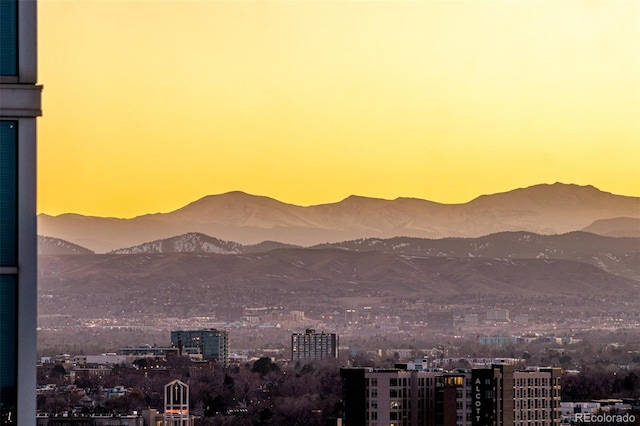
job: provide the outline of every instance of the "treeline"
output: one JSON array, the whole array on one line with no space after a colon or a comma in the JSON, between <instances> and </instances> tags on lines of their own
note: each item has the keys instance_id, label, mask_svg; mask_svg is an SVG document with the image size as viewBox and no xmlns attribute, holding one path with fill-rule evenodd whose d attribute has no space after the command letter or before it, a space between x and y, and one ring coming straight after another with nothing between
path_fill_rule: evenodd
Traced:
<instances>
[{"instance_id":1,"label":"treeline","mask_svg":"<svg viewBox=\"0 0 640 426\"><path fill-rule=\"evenodd\" d=\"M95 395L98 389L120 385L131 389L126 395L115 398L100 400L96 407L80 409L80 413L129 413L134 410L140 411L150 407L162 410L164 385L176 378L190 385L190 408L192 413L201 417L196 424L201 426L224 425L255 425L259 424L316 425L334 424L341 410L341 384L338 360L282 366L272 362L270 358L261 358L254 362L230 368L194 369L191 362L184 358L169 358L164 366L172 372L166 377L143 373L149 367L145 361L136 362L135 367L117 366L105 378L89 377L75 380L76 389L89 389L87 396ZM79 405L84 393L66 390L38 396L38 410L61 413ZM64 370L57 367L46 375L47 381L65 385Z\"/></svg>"},{"instance_id":2,"label":"treeline","mask_svg":"<svg viewBox=\"0 0 640 426\"><path fill-rule=\"evenodd\" d=\"M562 377L562 392L561 399L568 402L589 401L596 399L615 398L631 398L636 399L640 398L640 368L634 368L626 370L617 368L600 368L596 367L583 367L579 373L569 373L565 372Z\"/></svg>"}]
</instances>

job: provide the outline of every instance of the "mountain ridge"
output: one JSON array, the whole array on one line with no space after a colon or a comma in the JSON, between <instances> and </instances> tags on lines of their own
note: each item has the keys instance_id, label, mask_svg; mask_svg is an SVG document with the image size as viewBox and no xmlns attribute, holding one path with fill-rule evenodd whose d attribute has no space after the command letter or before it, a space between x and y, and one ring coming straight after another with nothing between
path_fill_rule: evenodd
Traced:
<instances>
[{"instance_id":1,"label":"mountain ridge","mask_svg":"<svg viewBox=\"0 0 640 426\"><path fill-rule=\"evenodd\" d=\"M476 237L503 231L526 231L543 234L558 234L583 229L597 220L626 216L640 218L640 197L621 196L601 191L594 187L557 183L552 185L543 184L490 195L483 195L463 204L443 204L421 199L400 197L393 200L355 196L346 197L343 201L304 207L285 203L266 196L255 196L239 191L203 197L169 213L156 213L129 219L106 218L68 214L56 216L38 215L38 226L44 233L81 245L99 253L192 232L197 232L242 244L254 244L268 240L304 246L368 237L389 238L400 235L423 238L464 237Z\"/></svg>"},{"instance_id":2,"label":"mountain ridge","mask_svg":"<svg viewBox=\"0 0 640 426\"><path fill-rule=\"evenodd\" d=\"M149 242L136 246L114 250L109 254L137 254L141 253L158 254L181 253L235 254L263 253L277 249L299 249L303 250L336 249L360 252L374 251L396 255L459 258L549 259L557 259L582 262L595 266L608 272L634 279L640 280L640 238L628 237L610 237L578 231L560 235L542 235L520 231L516 232L503 232L476 238L455 238L429 239L410 237L395 237L388 239L371 238L323 244L309 247L300 247L274 242L266 242L255 245L244 245L231 241L225 241L199 233L190 233L166 239Z\"/></svg>"}]
</instances>

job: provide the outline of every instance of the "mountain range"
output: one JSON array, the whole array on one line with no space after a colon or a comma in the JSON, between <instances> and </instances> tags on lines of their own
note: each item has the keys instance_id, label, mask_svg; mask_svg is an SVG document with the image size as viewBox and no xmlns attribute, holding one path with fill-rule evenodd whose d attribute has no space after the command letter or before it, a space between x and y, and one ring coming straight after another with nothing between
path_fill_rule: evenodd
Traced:
<instances>
[{"instance_id":1,"label":"mountain range","mask_svg":"<svg viewBox=\"0 0 640 426\"><path fill-rule=\"evenodd\" d=\"M236 192L207 196L172 212L151 214L125 219L65 214L54 216L43 214L38 215L39 234L56 237L87 248L98 254L190 233L201 233L245 245L254 245L268 241L309 247L314 245L366 238L391 238L401 236L433 239L451 237L478 237L504 231L525 231L538 234L561 234L593 226L594 232L622 236L637 236L640 232L640 198L616 195L601 191L594 187L558 183L550 185L544 184L491 195L484 195L464 204L443 204L415 198L399 198L391 200L351 196L339 202L305 207L284 203L268 197ZM230 246L224 250L235 250Z\"/></svg>"},{"instance_id":2,"label":"mountain range","mask_svg":"<svg viewBox=\"0 0 640 426\"><path fill-rule=\"evenodd\" d=\"M191 233L146 243L132 247L113 250L111 254L127 255L142 254L161 254L168 255L177 253L238 255L242 254L265 253L276 249L321 250L325 249L355 252L379 252L398 255L418 257L469 258L504 259L553 259L573 261L589 264L611 273L640 281L640 238L624 237L607 237L584 232L574 232L561 235L541 235L522 231L518 232L504 232L476 238L461 238L427 239L408 237L396 237L389 239L374 238L353 240L329 244L323 244L306 248L272 242L265 242L255 245L243 245L235 242L225 241L199 233ZM39 255L88 254L92 251L64 241L51 238L40 237Z\"/></svg>"}]
</instances>

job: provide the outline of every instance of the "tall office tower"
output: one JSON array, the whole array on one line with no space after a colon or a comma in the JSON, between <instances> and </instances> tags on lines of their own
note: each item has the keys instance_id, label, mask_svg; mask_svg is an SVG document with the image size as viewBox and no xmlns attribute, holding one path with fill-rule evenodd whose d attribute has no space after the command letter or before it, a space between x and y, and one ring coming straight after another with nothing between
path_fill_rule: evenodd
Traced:
<instances>
[{"instance_id":1,"label":"tall office tower","mask_svg":"<svg viewBox=\"0 0 640 426\"><path fill-rule=\"evenodd\" d=\"M195 347L199 348L204 360L216 360L225 367L228 367L229 357L229 336L227 331L212 329L202 329L204 330L171 331L171 341L172 345L179 348L188 347Z\"/></svg>"},{"instance_id":2,"label":"tall office tower","mask_svg":"<svg viewBox=\"0 0 640 426\"><path fill-rule=\"evenodd\" d=\"M312 329L307 329L304 334L300 333L294 333L291 337L291 359L294 361L305 361L317 360L327 358L338 358L338 335L331 333L317 333Z\"/></svg>"},{"instance_id":3,"label":"tall office tower","mask_svg":"<svg viewBox=\"0 0 640 426\"><path fill-rule=\"evenodd\" d=\"M37 6L36 1L0 0L0 425L35 425L36 403L36 316L37 292L36 181L36 117L41 115L41 86L37 85L37 38L36 34Z\"/></svg>"}]
</instances>

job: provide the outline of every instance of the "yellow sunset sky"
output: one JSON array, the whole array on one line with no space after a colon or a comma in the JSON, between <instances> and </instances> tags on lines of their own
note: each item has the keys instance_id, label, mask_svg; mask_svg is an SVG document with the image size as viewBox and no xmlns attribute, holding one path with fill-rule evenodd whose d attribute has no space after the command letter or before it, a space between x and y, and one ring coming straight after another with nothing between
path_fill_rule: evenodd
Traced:
<instances>
[{"instance_id":1,"label":"yellow sunset sky","mask_svg":"<svg viewBox=\"0 0 640 426\"><path fill-rule=\"evenodd\" d=\"M43 115L38 122L38 211L50 214L73 212L90 215L124 217L173 210L206 195L238 190L301 205L335 202L352 194L382 198L415 197L446 203L466 202L480 195L556 181L588 185L619 194L640 196L640 1L263 1L39 0L39 82L44 85Z\"/></svg>"}]
</instances>

